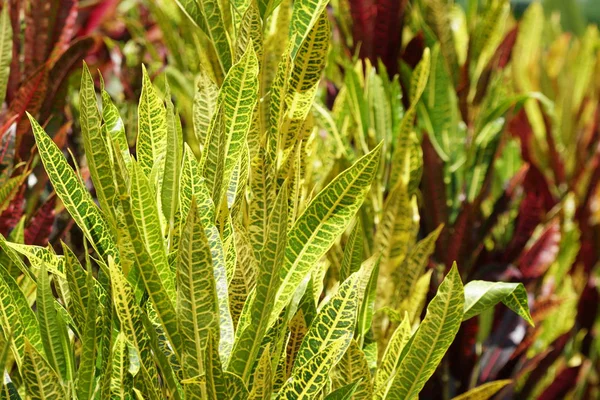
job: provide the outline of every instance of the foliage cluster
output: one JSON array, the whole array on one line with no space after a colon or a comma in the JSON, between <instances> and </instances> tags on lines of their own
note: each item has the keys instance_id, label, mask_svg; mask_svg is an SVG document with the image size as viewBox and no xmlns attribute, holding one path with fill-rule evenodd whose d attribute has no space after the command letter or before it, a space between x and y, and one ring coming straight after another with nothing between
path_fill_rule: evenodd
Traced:
<instances>
[{"instance_id":1,"label":"foliage cluster","mask_svg":"<svg viewBox=\"0 0 600 400\"><path fill-rule=\"evenodd\" d=\"M0 398L81 399L384 399L593 398L599 394L597 319L600 205L600 35L594 26L578 37L563 32L556 15L547 18L537 2L516 22L507 0L470 1L465 9L447 0L186 0L101 2L82 12L77 1L53 0L44 8L32 0L4 4L0 21L0 93L6 93L0 136L0 367L5 373ZM91 66L73 70L85 55ZM100 24L101 16L113 14L117 19Z\"/></svg>"}]
</instances>

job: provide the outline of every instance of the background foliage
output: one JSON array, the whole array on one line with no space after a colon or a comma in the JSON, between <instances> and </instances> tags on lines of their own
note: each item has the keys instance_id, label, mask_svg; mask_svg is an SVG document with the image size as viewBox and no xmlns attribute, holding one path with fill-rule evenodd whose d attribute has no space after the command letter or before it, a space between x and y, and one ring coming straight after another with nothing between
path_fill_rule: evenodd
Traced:
<instances>
[{"instance_id":1,"label":"background foliage","mask_svg":"<svg viewBox=\"0 0 600 400\"><path fill-rule=\"evenodd\" d=\"M596 25L586 26L574 3L536 2L515 11L508 0L453 1L439 0L106 0L3 0L0 18L0 93L4 99L0 121L0 367L4 372L0 398L384 399L425 398L438 399L586 399L599 397L598 281L600 246L600 37Z\"/></svg>"}]
</instances>

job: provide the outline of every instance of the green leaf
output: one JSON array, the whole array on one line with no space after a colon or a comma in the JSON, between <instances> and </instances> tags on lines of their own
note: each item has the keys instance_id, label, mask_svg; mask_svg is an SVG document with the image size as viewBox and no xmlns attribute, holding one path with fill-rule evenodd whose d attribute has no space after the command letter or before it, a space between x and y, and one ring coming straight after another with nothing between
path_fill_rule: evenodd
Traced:
<instances>
[{"instance_id":1,"label":"green leaf","mask_svg":"<svg viewBox=\"0 0 600 400\"><path fill-rule=\"evenodd\" d=\"M356 341L352 340L344 355L332 372L332 377L333 385L341 390L349 387L348 382L353 382L349 384L354 386L352 399L357 400L365 400L373 398L373 388L371 374L365 354Z\"/></svg>"},{"instance_id":2,"label":"green leaf","mask_svg":"<svg viewBox=\"0 0 600 400\"><path fill-rule=\"evenodd\" d=\"M97 327L98 306L96 296L89 296L86 311L86 318L83 336L82 340L83 342L79 365L75 385L78 398L85 399L93 398L96 387L96 360L99 349L99 341L102 327ZM88 290L91 294L93 290L93 278L90 270L87 277Z\"/></svg>"},{"instance_id":3,"label":"green leaf","mask_svg":"<svg viewBox=\"0 0 600 400\"><path fill-rule=\"evenodd\" d=\"M504 387L513 382L510 380L499 380L495 381L489 382L476 387L461 395L454 397L453 400L487 400L491 398L499 391Z\"/></svg>"},{"instance_id":4,"label":"green leaf","mask_svg":"<svg viewBox=\"0 0 600 400\"><path fill-rule=\"evenodd\" d=\"M288 243L286 249L286 261L280 272L282 282L277 293L274 307L270 319L269 325L273 324L275 320L290 301L298 285L311 270L316 263L327 251L338 237L346 228L362 204L376 174L380 155L381 143L375 149L355 162L353 166L340 174L309 203L288 234Z\"/></svg>"},{"instance_id":5,"label":"green leaf","mask_svg":"<svg viewBox=\"0 0 600 400\"><path fill-rule=\"evenodd\" d=\"M465 299L463 320L469 319L477 315L501 302L523 318L533 327L534 324L529 311L527 293L525 288L522 283L491 282L475 280L470 282L464 287Z\"/></svg>"},{"instance_id":6,"label":"green leaf","mask_svg":"<svg viewBox=\"0 0 600 400\"><path fill-rule=\"evenodd\" d=\"M219 336L219 314L218 301L214 277L211 250L202 225L200 214L193 197L192 203L184 229L178 254L177 275L177 311L179 327L183 341L183 371L184 379L190 379L203 374L204 366L204 349L210 331L215 338Z\"/></svg>"},{"instance_id":7,"label":"green leaf","mask_svg":"<svg viewBox=\"0 0 600 400\"><path fill-rule=\"evenodd\" d=\"M409 344L398 367L391 386L384 397L388 398L409 399L417 398L418 394L433 373L452 342L460 326L462 319L464 303L464 290L458 270L455 263L440 286L436 295L429 304L425 318Z\"/></svg>"},{"instance_id":8,"label":"green leaf","mask_svg":"<svg viewBox=\"0 0 600 400\"><path fill-rule=\"evenodd\" d=\"M276 293L280 283L280 277L277 273L284 261L287 238L287 214L288 200L287 183L284 183L271 212L264 246L261 253L255 294L250 307L248 324L237 329L241 332L235 342L229 370L239 375L246 381L250 378L254 364L264 337L269 327L267 323L271 314Z\"/></svg>"},{"instance_id":9,"label":"green leaf","mask_svg":"<svg viewBox=\"0 0 600 400\"><path fill-rule=\"evenodd\" d=\"M113 178L113 171L109 151L104 133L101 127L101 117L97 106L97 102L93 78L86 64L84 62L79 98L80 96L80 121L84 147L87 162L98 200L105 215L112 220L114 219L116 190Z\"/></svg>"},{"instance_id":10,"label":"green leaf","mask_svg":"<svg viewBox=\"0 0 600 400\"><path fill-rule=\"evenodd\" d=\"M110 355L112 368L110 385L111 393L112 398L123 400L133 400L133 377L130 372L130 351L127 344L127 340L124 333L120 332L116 338Z\"/></svg>"},{"instance_id":11,"label":"green leaf","mask_svg":"<svg viewBox=\"0 0 600 400\"><path fill-rule=\"evenodd\" d=\"M211 119L215 112L219 90L217 86L203 69L201 69L196 82L196 91L194 96L193 109L193 124L195 136L198 142L202 145L204 144L207 137Z\"/></svg>"},{"instance_id":12,"label":"green leaf","mask_svg":"<svg viewBox=\"0 0 600 400\"><path fill-rule=\"evenodd\" d=\"M12 29L9 12L9 6L4 6L0 15L0 99L4 100L6 95L6 91L8 83L10 71L10 66L12 58L13 43L12 38Z\"/></svg>"},{"instance_id":13,"label":"green leaf","mask_svg":"<svg viewBox=\"0 0 600 400\"><path fill-rule=\"evenodd\" d=\"M57 194L67 210L99 255L107 260L110 255L118 262L119 256L113 236L100 211L95 204L92 198L69 165L61 151L32 116L28 114L41 158L44 166Z\"/></svg>"},{"instance_id":14,"label":"green leaf","mask_svg":"<svg viewBox=\"0 0 600 400\"><path fill-rule=\"evenodd\" d=\"M0 279L0 318L2 330L5 335L12 334L11 348L18 365L21 365L24 356L25 340L26 337L23 325L19 316L18 310L12 297L10 288L5 281L13 278L4 273L2 279ZM11 331L7 333L6 329L10 327Z\"/></svg>"},{"instance_id":15,"label":"green leaf","mask_svg":"<svg viewBox=\"0 0 600 400\"><path fill-rule=\"evenodd\" d=\"M358 307L358 286L361 273L355 273L342 284L338 291L320 311L314 319L299 348L295 360L293 373L297 369L308 363L309 360L341 338L346 338L345 347L349 346L351 338L355 328L356 318Z\"/></svg>"},{"instance_id":16,"label":"green leaf","mask_svg":"<svg viewBox=\"0 0 600 400\"><path fill-rule=\"evenodd\" d=\"M359 270L362 263L364 244L363 228L359 218L358 217L345 245L340 271L340 281L342 282L346 279L353 273Z\"/></svg>"},{"instance_id":17,"label":"green leaf","mask_svg":"<svg viewBox=\"0 0 600 400\"><path fill-rule=\"evenodd\" d=\"M228 398L228 392L225 379L220 360L217 343L217 339L209 330L207 344L205 350L205 367L206 385L208 397L206 398L216 400Z\"/></svg>"},{"instance_id":18,"label":"green leaf","mask_svg":"<svg viewBox=\"0 0 600 400\"><path fill-rule=\"evenodd\" d=\"M150 345L150 339L147 332L145 331L142 319L142 311L136 303L132 290L122 274L112 260L113 259L109 259L109 266L112 290L113 303L115 308L116 314L121 324L121 330L124 334L127 340L135 350L139 358L139 368L146 392L152 399L159 399L161 396L157 393L158 383L158 375L151 350Z\"/></svg>"},{"instance_id":19,"label":"green leaf","mask_svg":"<svg viewBox=\"0 0 600 400\"><path fill-rule=\"evenodd\" d=\"M271 367L271 347L268 343L263 350L262 354L259 360L253 376L253 381L252 390L249 397L256 400L270 400L273 387L273 375Z\"/></svg>"},{"instance_id":20,"label":"green leaf","mask_svg":"<svg viewBox=\"0 0 600 400\"><path fill-rule=\"evenodd\" d=\"M346 385L330 393L325 397L325 400L349 400L354 398L355 393L360 382L361 381L357 381Z\"/></svg>"},{"instance_id":21,"label":"green leaf","mask_svg":"<svg viewBox=\"0 0 600 400\"><path fill-rule=\"evenodd\" d=\"M146 68L142 65L143 72L142 89L138 107L138 132L136 149L139 163L142 170L148 178L151 174L153 167L156 162L164 162L164 157L166 152L167 140L167 130L166 111L162 101L159 97L148 75Z\"/></svg>"},{"instance_id":22,"label":"green leaf","mask_svg":"<svg viewBox=\"0 0 600 400\"><path fill-rule=\"evenodd\" d=\"M420 276L423 274L429 258L434 250L436 241L444 225L440 225L436 230L432 232L426 237L420 241L415 245L407 259L397 271L397 275L399 283L397 291L398 291L398 299L403 299L407 298L414 288Z\"/></svg>"},{"instance_id":23,"label":"green leaf","mask_svg":"<svg viewBox=\"0 0 600 400\"><path fill-rule=\"evenodd\" d=\"M35 400L63 400L69 398L60 382L60 378L43 357L27 342L25 345L25 354L22 372L28 398Z\"/></svg>"},{"instance_id":24,"label":"green leaf","mask_svg":"<svg viewBox=\"0 0 600 400\"><path fill-rule=\"evenodd\" d=\"M217 208L229 184L235 167L239 161L245 148L246 138L253 119L253 113L258 97L258 61L252 46L248 46L244 55L229 71L220 90L218 101L220 111L215 113L211 122L211 129L206 141L202 163L209 190L213 193L212 197Z\"/></svg>"},{"instance_id":25,"label":"green leaf","mask_svg":"<svg viewBox=\"0 0 600 400\"><path fill-rule=\"evenodd\" d=\"M402 360L401 355L412 334L411 325L409 317L405 314L403 319L394 332L389 340L382 359L375 376L375 383L376 399L383 399L382 394L387 393L393 381L400 363Z\"/></svg>"},{"instance_id":26,"label":"green leaf","mask_svg":"<svg viewBox=\"0 0 600 400\"><path fill-rule=\"evenodd\" d=\"M162 211L166 219L169 239L175 234L176 215L179 209L179 189L183 147L183 137L181 123L178 116L175 112L173 104L169 96L167 99L167 109L166 113L167 127L167 142L166 155L162 177L162 186L160 190Z\"/></svg>"},{"instance_id":27,"label":"green leaf","mask_svg":"<svg viewBox=\"0 0 600 400\"><path fill-rule=\"evenodd\" d=\"M67 330L62 319L57 317L57 311L55 307L55 300L53 296L49 278L44 264L42 265L38 277L38 281L36 301L36 309L41 337L45 352L46 357L50 366L61 376L63 382L69 382L70 372L68 371L67 358L69 349L64 346L67 334Z\"/></svg>"},{"instance_id":28,"label":"green leaf","mask_svg":"<svg viewBox=\"0 0 600 400\"><path fill-rule=\"evenodd\" d=\"M329 0L299 0L294 2L293 10L291 18L289 34L290 39L293 41L293 45L291 53L292 59L294 59L305 39L317 21L321 16Z\"/></svg>"},{"instance_id":29,"label":"green leaf","mask_svg":"<svg viewBox=\"0 0 600 400\"><path fill-rule=\"evenodd\" d=\"M175 277L169 266L159 219L157 206L153 199L152 191L148 181L137 163L132 163L131 202L133 216L142 240L151 259L152 263L139 265L141 275L149 296L153 303L170 342L174 348L176 354L180 354L181 339L177 329L177 320L174 305L176 296L175 291Z\"/></svg>"},{"instance_id":30,"label":"green leaf","mask_svg":"<svg viewBox=\"0 0 600 400\"><path fill-rule=\"evenodd\" d=\"M102 118L104 122L103 131L106 138L112 138L112 140L118 147L126 162L130 161L129 145L128 142L123 121L116 106L114 104L108 92L103 87L101 92L102 100Z\"/></svg>"},{"instance_id":31,"label":"green leaf","mask_svg":"<svg viewBox=\"0 0 600 400\"><path fill-rule=\"evenodd\" d=\"M281 389L277 398L281 400L285 399L290 400L306 400L315 398L324 385L327 383L330 371L341 357L350 340L350 334L333 342L313 357L304 365L294 370L293 375L289 378Z\"/></svg>"}]
</instances>

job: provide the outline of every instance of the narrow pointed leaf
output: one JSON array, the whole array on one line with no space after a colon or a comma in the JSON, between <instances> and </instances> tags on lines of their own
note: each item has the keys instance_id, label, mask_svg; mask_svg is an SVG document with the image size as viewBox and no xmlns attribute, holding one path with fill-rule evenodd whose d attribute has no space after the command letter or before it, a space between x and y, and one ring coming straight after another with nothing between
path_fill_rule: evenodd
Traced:
<instances>
[{"instance_id":1,"label":"narrow pointed leaf","mask_svg":"<svg viewBox=\"0 0 600 400\"><path fill-rule=\"evenodd\" d=\"M296 288L316 263L326 252L337 238L345 229L363 202L379 165L381 143L372 151L360 159L351 167L339 175L313 199L291 229L288 235L288 242L286 250L286 261L280 273L282 282L277 294L273 311L270 318L270 326L290 301Z\"/></svg>"}]
</instances>

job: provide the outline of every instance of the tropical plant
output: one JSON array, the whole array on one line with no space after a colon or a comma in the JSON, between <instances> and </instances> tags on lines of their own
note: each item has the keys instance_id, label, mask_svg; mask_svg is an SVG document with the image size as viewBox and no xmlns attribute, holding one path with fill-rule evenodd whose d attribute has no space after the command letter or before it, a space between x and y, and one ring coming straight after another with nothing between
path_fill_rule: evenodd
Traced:
<instances>
[{"instance_id":1,"label":"tropical plant","mask_svg":"<svg viewBox=\"0 0 600 400\"><path fill-rule=\"evenodd\" d=\"M422 159L412 130L416 108L430 73L429 50L412 75L410 106L392 128L361 142L357 151L329 143L342 138L335 132L323 139L311 113L328 50L330 32L325 1L300 0L295 2L250 2L229 22L237 34L227 35L227 16L219 2L180 2L187 14L210 39L212 68L201 68L195 98L193 131L200 145L193 148L183 141L183 130L167 84L163 100L143 68L135 156L130 153L122 119L102 84L100 111L92 75L84 65L79 96L80 123L87 165L97 199L97 206L80 172L72 168L58 146L31 115L30 119L39 155L58 198L83 233L86 252L80 257L65 243L59 255L50 247L25 245L0 238L0 363L6 373L1 392L9 398L183 398L282 399L415 398L435 371L463 322L502 302L531 324L526 292L522 284L476 281L463 285L457 266L435 274L441 283L421 318L432 273L425 268L439 230L418 242L419 219L416 204ZM508 382L500 381L477 388L471 395L492 395ZM286 32L268 30L269 17ZM273 56L279 60L277 69L266 68ZM376 314L375 304L381 304L385 312ZM316 117L331 120L326 111Z\"/></svg>"}]
</instances>

